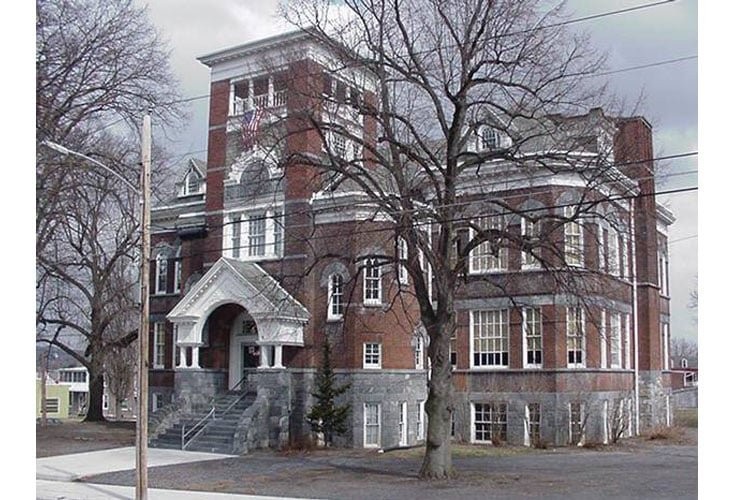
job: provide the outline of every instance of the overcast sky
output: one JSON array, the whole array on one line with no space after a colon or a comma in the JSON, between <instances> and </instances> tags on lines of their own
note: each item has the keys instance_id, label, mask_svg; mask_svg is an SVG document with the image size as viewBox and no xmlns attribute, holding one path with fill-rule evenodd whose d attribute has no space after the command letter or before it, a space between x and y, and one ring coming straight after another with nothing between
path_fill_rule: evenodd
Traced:
<instances>
[{"instance_id":1,"label":"overcast sky","mask_svg":"<svg viewBox=\"0 0 735 500\"><path fill-rule=\"evenodd\" d=\"M291 29L280 20L277 9L280 0L153 0L139 2L148 5L152 20L169 42L172 53L172 65L186 98L207 94L209 87L209 70L195 59L220 49L241 44ZM600 49L608 52L610 70L618 69L698 55L697 0L679 0L650 8L574 24L574 29L586 30ZM610 75L610 84L617 94L631 102L643 97L641 112L654 126L654 152L659 156L698 151L697 59L680 62ZM670 271L672 307L672 336L697 339L697 326L693 312L688 306L691 291L695 288L698 269L698 235L697 191L659 196L658 201L672 210L677 220L670 229ZM188 125L169 146L174 154L205 158L208 100L202 99L193 102L190 109L191 117ZM673 190L697 185L698 175L690 172L697 169L697 155L689 158L668 161L663 167L666 177L659 182L659 190ZM573 17L582 17L654 2L650 0L571 0L568 5ZM161 134L153 140L164 140Z\"/></svg>"}]
</instances>

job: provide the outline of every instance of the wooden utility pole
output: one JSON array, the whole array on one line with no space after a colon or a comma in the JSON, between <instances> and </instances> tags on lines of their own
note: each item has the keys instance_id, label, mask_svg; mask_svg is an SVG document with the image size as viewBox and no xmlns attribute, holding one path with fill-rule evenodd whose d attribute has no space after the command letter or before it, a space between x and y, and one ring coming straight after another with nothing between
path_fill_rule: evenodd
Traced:
<instances>
[{"instance_id":1,"label":"wooden utility pole","mask_svg":"<svg viewBox=\"0 0 735 500\"><path fill-rule=\"evenodd\" d=\"M147 114L143 118L141 148L142 171L141 176L141 283L141 308L140 327L138 339L138 390L136 434L136 500L146 500L148 485L147 465L148 409L148 348L149 326L150 238L150 202L151 180L151 116Z\"/></svg>"}]
</instances>

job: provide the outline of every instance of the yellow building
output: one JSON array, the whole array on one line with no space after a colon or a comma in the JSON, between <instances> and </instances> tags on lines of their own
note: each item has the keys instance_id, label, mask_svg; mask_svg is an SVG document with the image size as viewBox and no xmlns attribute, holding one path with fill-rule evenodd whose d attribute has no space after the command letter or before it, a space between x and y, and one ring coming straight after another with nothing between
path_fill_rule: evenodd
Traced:
<instances>
[{"instance_id":1,"label":"yellow building","mask_svg":"<svg viewBox=\"0 0 735 500\"><path fill-rule=\"evenodd\" d=\"M69 417L69 386L64 384L60 384L52 379L48 378L46 384L46 414L47 418L54 418L65 419ZM42 400L41 389L41 381L38 377L36 380L36 417L40 418L42 413L41 398Z\"/></svg>"}]
</instances>

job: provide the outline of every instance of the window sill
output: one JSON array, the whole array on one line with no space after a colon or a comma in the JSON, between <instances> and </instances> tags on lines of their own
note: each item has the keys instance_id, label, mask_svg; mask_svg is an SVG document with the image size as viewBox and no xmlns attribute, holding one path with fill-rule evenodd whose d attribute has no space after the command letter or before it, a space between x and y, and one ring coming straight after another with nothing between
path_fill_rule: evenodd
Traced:
<instances>
[{"instance_id":1,"label":"window sill","mask_svg":"<svg viewBox=\"0 0 735 500\"><path fill-rule=\"evenodd\" d=\"M363 365L363 369L368 370L380 370L381 368L381 366L367 365Z\"/></svg>"},{"instance_id":2,"label":"window sill","mask_svg":"<svg viewBox=\"0 0 735 500\"><path fill-rule=\"evenodd\" d=\"M470 371L496 371L500 370L500 371L509 369L509 366L505 365L506 366L472 366L470 367Z\"/></svg>"},{"instance_id":3,"label":"window sill","mask_svg":"<svg viewBox=\"0 0 735 500\"><path fill-rule=\"evenodd\" d=\"M372 308L379 308L383 306L383 303L381 302L363 302L363 306L365 307Z\"/></svg>"},{"instance_id":4,"label":"window sill","mask_svg":"<svg viewBox=\"0 0 735 500\"><path fill-rule=\"evenodd\" d=\"M332 317L327 317L326 322L329 323L335 323L342 322L344 318L341 316L338 317L336 316Z\"/></svg>"}]
</instances>

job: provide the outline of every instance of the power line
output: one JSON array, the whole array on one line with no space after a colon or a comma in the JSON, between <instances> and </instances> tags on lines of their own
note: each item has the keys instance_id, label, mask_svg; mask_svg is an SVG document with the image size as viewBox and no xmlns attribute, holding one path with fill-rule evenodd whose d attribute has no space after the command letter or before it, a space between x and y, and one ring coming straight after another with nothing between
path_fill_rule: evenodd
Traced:
<instances>
[{"instance_id":1,"label":"power line","mask_svg":"<svg viewBox=\"0 0 735 500\"><path fill-rule=\"evenodd\" d=\"M648 162L690 157L698 155L698 151L692 151L688 152L662 156L654 158L615 163L605 168L618 167ZM458 201L451 204L432 205L432 209L443 208L458 207L474 203L473 201ZM525 177L523 180L529 182L552 177L559 174L555 172L550 172L534 176ZM669 174L658 176L646 176L639 179L665 178L681 175L689 175L698 171L693 170L684 172ZM354 203L340 205L336 204L324 209L327 211L344 208L350 208L354 206ZM489 187L506 184L507 179L483 183L483 187ZM312 209L301 210L303 211L292 212L288 215L308 215L316 212ZM163 230L174 230L177 228L157 225L153 225L156 229ZM264 215L262 216L254 216L251 220L255 221L260 220L266 220L271 217ZM501 198L504 200L511 199L527 195L522 194L518 195L511 195ZM223 227L234 222L229 222L216 225L209 227L214 228ZM419 212L423 210L420 208L415 208L410 211ZM549 191L537 192L534 195L549 193Z\"/></svg>"},{"instance_id":2,"label":"power line","mask_svg":"<svg viewBox=\"0 0 735 500\"><path fill-rule=\"evenodd\" d=\"M650 193L631 195L623 195L616 197L608 197L601 200L560 204L540 208L524 209L503 212L499 212L492 214L497 216L514 215L519 215L525 213L536 212L540 210L549 210L558 209L566 207L579 207L582 212L582 206L587 205L588 209L605 202L635 199L641 197L646 197L660 195L667 195L684 193L699 190L697 185L688 187ZM222 254L225 250L242 249L246 249L251 247L248 245L240 245L238 246L226 247L198 252L178 255L177 258L188 258L215 253ZM350 230L350 235L357 235L374 234L391 232L395 232L395 227L381 227L361 230L356 229ZM303 238L308 241L329 240L335 240L335 235L313 235ZM452 219L452 222L470 221L479 217L475 215ZM424 226L431 226L434 222L414 222L413 227ZM152 263L156 258L148 258ZM290 230L297 226L289 226ZM362 222L372 222L371 220L361 221Z\"/></svg>"}]
</instances>

